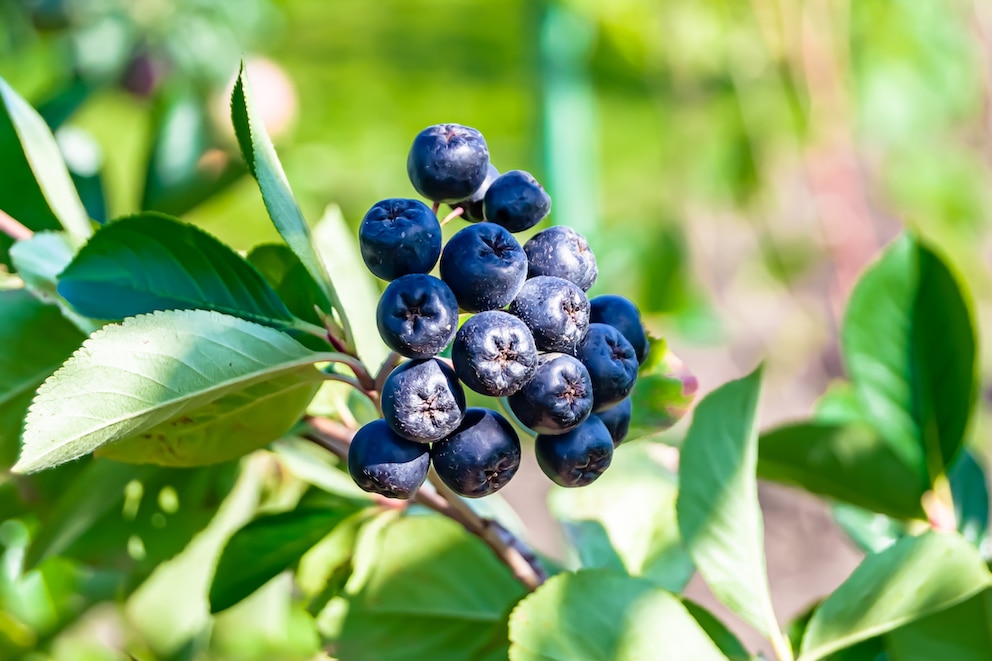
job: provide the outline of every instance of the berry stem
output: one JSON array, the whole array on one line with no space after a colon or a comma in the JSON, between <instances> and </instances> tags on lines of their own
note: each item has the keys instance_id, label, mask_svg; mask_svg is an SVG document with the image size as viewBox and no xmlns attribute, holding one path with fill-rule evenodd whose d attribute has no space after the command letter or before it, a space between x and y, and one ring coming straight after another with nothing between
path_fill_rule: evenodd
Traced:
<instances>
[{"instance_id":1,"label":"berry stem","mask_svg":"<svg viewBox=\"0 0 992 661\"><path fill-rule=\"evenodd\" d=\"M513 573L516 579L529 591L536 589L547 577L535 558L523 543L495 521L481 517L459 497L444 485L432 468L429 475L430 484L422 486L413 497L413 501L457 522L470 533L480 538ZM335 454L343 461L347 461L348 449L356 430L326 418L310 416L304 418L313 431L302 436L308 440Z\"/></svg>"},{"instance_id":2,"label":"berry stem","mask_svg":"<svg viewBox=\"0 0 992 661\"><path fill-rule=\"evenodd\" d=\"M0 209L0 231L15 240L24 240L29 239L34 235L33 231Z\"/></svg>"},{"instance_id":3,"label":"berry stem","mask_svg":"<svg viewBox=\"0 0 992 661\"><path fill-rule=\"evenodd\" d=\"M464 207L457 207L444 217L445 218L440 221L440 225L443 226L458 217L462 216L464 213Z\"/></svg>"},{"instance_id":4,"label":"berry stem","mask_svg":"<svg viewBox=\"0 0 992 661\"><path fill-rule=\"evenodd\" d=\"M438 212L440 207L440 202L436 201L434 201L432 205L432 211L436 216Z\"/></svg>"}]
</instances>

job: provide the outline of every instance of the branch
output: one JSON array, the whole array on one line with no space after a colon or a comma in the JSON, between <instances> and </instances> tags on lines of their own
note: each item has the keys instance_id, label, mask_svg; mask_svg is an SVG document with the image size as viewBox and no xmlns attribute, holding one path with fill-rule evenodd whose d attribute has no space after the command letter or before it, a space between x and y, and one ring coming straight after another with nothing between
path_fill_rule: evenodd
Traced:
<instances>
[{"instance_id":1,"label":"branch","mask_svg":"<svg viewBox=\"0 0 992 661\"><path fill-rule=\"evenodd\" d=\"M547 577L538 560L525 544L497 522L480 516L438 478L432 467L429 478L431 484L422 486L413 497L413 501L457 522L470 533L480 538L513 573L516 579L530 591L536 589ZM339 423L320 417L307 417L306 421L315 431L303 436L346 461L350 443L355 431ZM396 508L396 501L384 498L384 505Z\"/></svg>"}]
</instances>

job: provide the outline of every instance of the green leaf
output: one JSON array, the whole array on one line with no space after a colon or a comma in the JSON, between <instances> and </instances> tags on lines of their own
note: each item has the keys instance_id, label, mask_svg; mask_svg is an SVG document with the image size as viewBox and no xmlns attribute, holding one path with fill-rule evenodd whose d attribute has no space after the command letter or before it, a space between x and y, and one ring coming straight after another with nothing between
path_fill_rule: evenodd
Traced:
<instances>
[{"instance_id":1,"label":"green leaf","mask_svg":"<svg viewBox=\"0 0 992 661\"><path fill-rule=\"evenodd\" d=\"M250 595L270 580L299 561L301 557L346 518L360 508L354 502L340 500L341 507L330 509L302 509L265 516L255 519L233 535L223 550L209 593L210 609L213 614L231 607Z\"/></svg>"},{"instance_id":2,"label":"green leaf","mask_svg":"<svg viewBox=\"0 0 992 661\"><path fill-rule=\"evenodd\" d=\"M284 244L264 244L254 247L247 256L247 260L258 270L293 315L299 318L320 325L321 320L315 309L329 309L330 305L319 286L296 255Z\"/></svg>"},{"instance_id":3,"label":"green leaf","mask_svg":"<svg viewBox=\"0 0 992 661\"><path fill-rule=\"evenodd\" d=\"M725 656L732 661L748 661L752 658L738 638L715 616L702 606L686 598L682 598L682 602L686 609L699 625Z\"/></svg>"},{"instance_id":4,"label":"green leaf","mask_svg":"<svg viewBox=\"0 0 992 661\"><path fill-rule=\"evenodd\" d=\"M669 350L665 341L652 339L648 358L641 368L637 382L631 395L632 403L632 416L627 441L667 429L683 418L690 408L698 389L698 381L677 356Z\"/></svg>"},{"instance_id":5,"label":"green leaf","mask_svg":"<svg viewBox=\"0 0 992 661\"><path fill-rule=\"evenodd\" d=\"M497 560L485 544L448 519L433 514L382 519L378 528L370 524L364 527L356 550L354 571L345 588L347 611L330 645L331 655L352 661L374 660L379 661L462 661L476 657L504 635L507 612L525 593L507 568Z\"/></svg>"},{"instance_id":6,"label":"green leaf","mask_svg":"<svg viewBox=\"0 0 992 661\"><path fill-rule=\"evenodd\" d=\"M221 242L198 228L162 214L147 212L116 221L100 229L79 252L59 277L58 291L80 313L93 318L118 320L127 317L161 310L180 309L210 309L276 327L284 328L292 325L294 317L253 266Z\"/></svg>"},{"instance_id":7,"label":"green leaf","mask_svg":"<svg viewBox=\"0 0 992 661\"><path fill-rule=\"evenodd\" d=\"M239 425L237 412L243 417L254 411L260 397L274 399L292 390L315 389L322 377L312 363L333 358L335 354L314 354L281 332L211 311L169 311L131 318L94 334L39 390L27 416L21 456L14 471L31 472L64 463L110 444L145 435L136 445L148 446L145 459L212 463L240 455L274 439L270 425L260 431L252 427L265 420L247 418ZM202 413L208 422L223 417L228 430L240 432L239 436L204 434L195 416ZM303 410L283 412L279 426ZM143 459L132 444L129 460ZM171 427L177 436L163 433ZM111 447L105 456L114 458Z\"/></svg>"},{"instance_id":8,"label":"green leaf","mask_svg":"<svg viewBox=\"0 0 992 661\"><path fill-rule=\"evenodd\" d=\"M959 531L972 544L979 545L988 531L989 515L989 492L985 470L973 452L966 448L958 456L950 468L948 476L952 491Z\"/></svg>"},{"instance_id":9,"label":"green leaf","mask_svg":"<svg viewBox=\"0 0 992 661\"><path fill-rule=\"evenodd\" d=\"M847 534L856 545L864 551L872 553L878 553L886 549L908 533L908 527L904 522L855 506L842 503L835 503L831 509L832 516L837 525Z\"/></svg>"},{"instance_id":10,"label":"green leaf","mask_svg":"<svg viewBox=\"0 0 992 661\"><path fill-rule=\"evenodd\" d=\"M549 499L552 513L563 523L566 535L577 554L583 568L611 568L650 580L673 592L681 592L696 568L682 546L675 514L677 479L651 457L651 444L634 444L616 453L611 469L593 484L582 489L553 489Z\"/></svg>"},{"instance_id":11,"label":"green leaf","mask_svg":"<svg viewBox=\"0 0 992 661\"><path fill-rule=\"evenodd\" d=\"M44 304L24 289L0 291L0 357L0 467L9 467L15 460L23 421L34 392L83 341L84 336L64 318L54 306Z\"/></svg>"},{"instance_id":12,"label":"green leaf","mask_svg":"<svg viewBox=\"0 0 992 661\"><path fill-rule=\"evenodd\" d=\"M992 657L992 589L987 588L969 599L952 607L921 619L890 632L885 638L891 659L925 661L943 659L958 661L986 661Z\"/></svg>"},{"instance_id":13,"label":"green leaf","mask_svg":"<svg viewBox=\"0 0 992 661\"><path fill-rule=\"evenodd\" d=\"M25 286L41 300L58 306L64 316L87 336L102 327L103 323L78 314L57 291L58 276L73 259L76 249L67 235L60 232L45 231L36 233L29 239L18 241L10 248L10 258Z\"/></svg>"},{"instance_id":14,"label":"green leaf","mask_svg":"<svg viewBox=\"0 0 992 661\"><path fill-rule=\"evenodd\" d=\"M888 247L879 261L862 276L851 295L841 332L844 358L865 418L875 426L903 462L915 471L928 473L932 481L949 466L961 446L976 394L976 342L969 302L948 266L933 251L910 236L902 236Z\"/></svg>"},{"instance_id":15,"label":"green leaf","mask_svg":"<svg viewBox=\"0 0 992 661\"><path fill-rule=\"evenodd\" d=\"M725 384L708 395L697 407L681 451L680 468L680 491L677 502L678 523L685 544L700 573L718 599L767 637L775 635L777 627L768 587L763 545L763 523L757 496L756 468L758 451L756 412L760 389L761 371L760 367L748 376Z\"/></svg>"},{"instance_id":16,"label":"green leaf","mask_svg":"<svg viewBox=\"0 0 992 661\"><path fill-rule=\"evenodd\" d=\"M71 179L55 139L42 117L0 77L0 153L6 158L0 193L0 208L32 229L52 229L56 227L50 220L55 219L75 238L85 238L91 234L90 221Z\"/></svg>"},{"instance_id":17,"label":"green leaf","mask_svg":"<svg viewBox=\"0 0 992 661\"><path fill-rule=\"evenodd\" d=\"M925 476L914 471L903 462L873 429L863 424L848 425L812 422L784 426L763 434L759 440L758 474L760 478L790 485L823 496L903 519L925 518L920 499L928 487Z\"/></svg>"},{"instance_id":18,"label":"green leaf","mask_svg":"<svg viewBox=\"0 0 992 661\"><path fill-rule=\"evenodd\" d=\"M649 582L612 571L599 569L560 574L550 579L522 601L512 612L509 625L511 661L642 661L646 659L691 659L700 661L726 659L677 597Z\"/></svg>"},{"instance_id":19,"label":"green leaf","mask_svg":"<svg viewBox=\"0 0 992 661\"><path fill-rule=\"evenodd\" d=\"M818 607L809 623L802 644L800 661L814 661L855 644L942 611L965 601L986 589L992 582L988 569L975 548L955 533L930 532L918 537L905 537L883 552L866 558L845 582Z\"/></svg>"},{"instance_id":20,"label":"green leaf","mask_svg":"<svg viewBox=\"0 0 992 661\"><path fill-rule=\"evenodd\" d=\"M129 576L126 587L133 588L161 563L182 551L192 538L212 520L220 503L232 489L240 467L237 462L187 469L128 465L96 458L77 477L67 484L49 516L45 517L28 553L27 562L34 563L55 555L79 559L88 566L126 571Z\"/></svg>"},{"instance_id":21,"label":"green leaf","mask_svg":"<svg viewBox=\"0 0 992 661\"><path fill-rule=\"evenodd\" d=\"M380 292L377 281L365 265L361 255L356 233L347 223L337 205L330 205L313 229L314 244L332 282L347 283L347 287L338 291L341 305L347 310L354 325L352 329L358 355L367 366L379 366L390 352L381 339L376 322L376 313Z\"/></svg>"},{"instance_id":22,"label":"green leaf","mask_svg":"<svg viewBox=\"0 0 992 661\"><path fill-rule=\"evenodd\" d=\"M243 62L232 93L231 102L232 121L241 152L250 172L257 181L269 216L282 237L308 270L336 311L349 338L351 334L345 310L322 262L314 249L309 228L295 199L271 141L259 116L252 97L245 66Z\"/></svg>"},{"instance_id":23,"label":"green leaf","mask_svg":"<svg viewBox=\"0 0 992 661\"><path fill-rule=\"evenodd\" d=\"M196 93L180 81L175 81L171 87L162 90L156 100L153 116L153 139L146 172L140 209L159 211L177 216L182 215L225 188L245 174L244 167L227 153L216 147L211 131L210 119L207 114L209 100Z\"/></svg>"}]
</instances>

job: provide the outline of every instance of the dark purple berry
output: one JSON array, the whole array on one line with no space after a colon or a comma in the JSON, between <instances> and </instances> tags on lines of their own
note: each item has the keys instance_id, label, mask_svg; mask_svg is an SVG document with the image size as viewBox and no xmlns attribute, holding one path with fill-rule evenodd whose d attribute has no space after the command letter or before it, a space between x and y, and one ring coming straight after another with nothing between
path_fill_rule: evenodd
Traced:
<instances>
[{"instance_id":1,"label":"dark purple berry","mask_svg":"<svg viewBox=\"0 0 992 661\"><path fill-rule=\"evenodd\" d=\"M512 170L498 177L490 186L484 197L484 216L490 222L494 222L513 232L520 232L535 226L548 215L551 205L551 199L534 177L525 171Z\"/></svg>"},{"instance_id":2,"label":"dark purple berry","mask_svg":"<svg viewBox=\"0 0 992 661\"><path fill-rule=\"evenodd\" d=\"M495 411L482 408L469 408L458 430L443 440L435 443L431 447L431 459L435 469L444 483L459 495L474 498L490 495L506 485L516 473L521 461L521 446L517 435L508 421Z\"/></svg>"},{"instance_id":3,"label":"dark purple berry","mask_svg":"<svg viewBox=\"0 0 992 661\"><path fill-rule=\"evenodd\" d=\"M440 224L435 215L422 201L410 199L392 198L375 203L365 215L359 229L359 239L362 256L369 270L377 277L389 281L411 273L427 273L432 270L440 255L442 241Z\"/></svg>"},{"instance_id":4,"label":"dark purple berry","mask_svg":"<svg viewBox=\"0 0 992 661\"><path fill-rule=\"evenodd\" d=\"M528 277L545 276L554 276L570 281L584 291L588 291L598 277L598 269L596 259L585 237L568 226L552 226L531 237L523 246L528 259Z\"/></svg>"},{"instance_id":5,"label":"dark purple berry","mask_svg":"<svg viewBox=\"0 0 992 661\"><path fill-rule=\"evenodd\" d=\"M493 310L477 314L468 319L457 332L451 351L451 355L454 371L463 384L475 391L488 396L503 397L515 393L529 381L538 366L538 353L532 334L523 322L509 313Z\"/></svg>"},{"instance_id":6,"label":"dark purple berry","mask_svg":"<svg viewBox=\"0 0 992 661\"><path fill-rule=\"evenodd\" d=\"M556 483L564 487L579 487L588 485L597 479L609 466L612 460L614 446L610 433L599 418L593 416L567 433L559 435L538 435L535 441L535 453L539 464L545 474Z\"/></svg>"},{"instance_id":7,"label":"dark purple berry","mask_svg":"<svg viewBox=\"0 0 992 661\"><path fill-rule=\"evenodd\" d=\"M408 156L407 171L413 187L426 198L433 201L450 203L469 198L483 183L488 172L489 152L483 136L475 129L456 124L438 124L427 128L420 132L414 140Z\"/></svg>"},{"instance_id":8,"label":"dark purple berry","mask_svg":"<svg viewBox=\"0 0 992 661\"><path fill-rule=\"evenodd\" d=\"M348 454L348 470L357 485L365 491L380 494L391 498L406 499L411 497L425 480L430 463L428 446L406 440L395 434L384 420L379 419L362 426L352 440Z\"/></svg>"},{"instance_id":9,"label":"dark purple berry","mask_svg":"<svg viewBox=\"0 0 992 661\"><path fill-rule=\"evenodd\" d=\"M509 312L520 318L532 332L538 349L545 351L573 352L584 337L589 324L590 304L585 294L578 286L564 279L550 276L538 276L527 280L509 306Z\"/></svg>"},{"instance_id":10,"label":"dark purple berry","mask_svg":"<svg viewBox=\"0 0 992 661\"><path fill-rule=\"evenodd\" d=\"M632 414L632 404L629 396L615 406L595 414L604 424L612 437L615 447L619 445L625 438L628 432Z\"/></svg>"},{"instance_id":11,"label":"dark purple berry","mask_svg":"<svg viewBox=\"0 0 992 661\"><path fill-rule=\"evenodd\" d=\"M566 354L542 354L538 367L530 381L517 392L506 399L512 412L523 425L539 434L562 434L582 423L591 413L593 401L591 381L587 370L578 359Z\"/></svg>"},{"instance_id":12,"label":"dark purple berry","mask_svg":"<svg viewBox=\"0 0 992 661\"><path fill-rule=\"evenodd\" d=\"M619 330L612 326L600 323L594 323L589 325L586 335L574 354L588 369L592 383L594 401L593 410L597 412L605 410L617 404L628 396L636 381L639 365L633 348Z\"/></svg>"},{"instance_id":13,"label":"dark purple berry","mask_svg":"<svg viewBox=\"0 0 992 661\"><path fill-rule=\"evenodd\" d=\"M623 297L615 295L601 295L590 300L590 322L608 324L618 329L630 343L634 349L639 363L643 364L648 355L649 345L646 333L642 324L638 308L630 301Z\"/></svg>"},{"instance_id":14,"label":"dark purple berry","mask_svg":"<svg viewBox=\"0 0 992 661\"><path fill-rule=\"evenodd\" d=\"M381 395L383 417L395 433L409 440L424 443L440 440L455 430L461 422L465 409L464 392L454 373L446 364L435 358L424 360L415 360L400 365L391 372L384 383Z\"/></svg>"},{"instance_id":15,"label":"dark purple berry","mask_svg":"<svg viewBox=\"0 0 992 661\"><path fill-rule=\"evenodd\" d=\"M505 229L492 223L485 222L466 227L455 234L446 245L440 259L440 276L454 293L460 307L469 312L479 312L502 308L511 302L523 285L526 278L527 262L522 248L513 236Z\"/></svg>"},{"instance_id":16,"label":"dark purple berry","mask_svg":"<svg viewBox=\"0 0 992 661\"><path fill-rule=\"evenodd\" d=\"M458 326L458 307L453 292L440 280L427 274L409 274L394 280L381 295L377 309L377 322L379 333L386 345L401 355L411 358L429 358L441 351L453 338Z\"/></svg>"},{"instance_id":17,"label":"dark purple berry","mask_svg":"<svg viewBox=\"0 0 992 661\"><path fill-rule=\"evenodd\" d=\"M480 186L470 198L457 202L451 203L449 206L453 209L461 207L463 211L461 218L469 222L481 222L485 220L484 213L484 206L483 202L485 194L491 184L500 174L498 170L490 163L488 167L487 176Z\"/></svg>"}]
</instances>

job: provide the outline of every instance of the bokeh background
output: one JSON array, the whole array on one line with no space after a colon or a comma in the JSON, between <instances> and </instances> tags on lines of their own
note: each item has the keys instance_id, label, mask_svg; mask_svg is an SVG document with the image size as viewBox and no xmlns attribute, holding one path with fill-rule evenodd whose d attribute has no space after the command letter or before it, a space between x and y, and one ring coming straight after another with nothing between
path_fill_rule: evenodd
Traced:
<instances>
[{"instance_id":1,"label":"bokeh background","mask_svg":"<svg viewBox=\"0 0 992 661\"><path fill-rule=\"evenodd\" d=\"M0 75L42 112L57 136L93 218L111 218L148 208L181 215L241 250L276 239L254 182L244 176L227 120L227 92L242 56L293 188L311 222L335 204L354 229L375 200L414 195L403 166L412 136L429 124L453 120L482 130L497 168L532 171L553 196L552 220L586 233L600 262L600 279L591 293L621 293L637 301L651 333L665 338L708 391L766 361L762 427L805 415L842 372L836 333L852 283L881 247L906 226L924 237L955 267L974 298L983 347L991 325L990 141L992 137L992 4L978 0L514 0L485 3L449 0L0 0ZM792 617L843 580L860 557L817 502L782 488L763 487L771 581L781 618ZM552 556L561 551L560 535L545 510L546 481L528 464L506 496L529 525L534 546ZM101 641L121 633L98 618L78 634L66 659L103 659ZM220 658L271 658L271 647L248 645L220 626ZM981 414L970 437L974 448L987 455L987 418ZM685 425L679 425L661 439L676 445ZM706 600L705 589L694 583L689 593ZM982 374L988 374L992 358L983 353Z\"/></svg>"}]
</instances>

